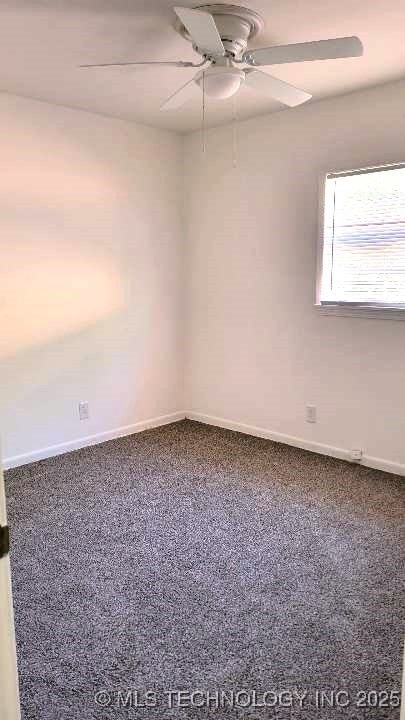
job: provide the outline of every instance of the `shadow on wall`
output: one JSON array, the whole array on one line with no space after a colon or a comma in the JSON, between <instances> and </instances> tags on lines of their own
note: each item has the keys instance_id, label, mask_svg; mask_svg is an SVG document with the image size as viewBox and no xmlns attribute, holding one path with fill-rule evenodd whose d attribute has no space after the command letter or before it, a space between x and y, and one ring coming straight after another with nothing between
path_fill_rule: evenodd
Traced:
<instances>
[{"instance_id":1,"label":"shadow on wall","mask_svg":"<svg viewBox=\"0 0 405 720\"><path fill-rule=\"evenodd\" d=\"M57 113L49 116L39 104L28 121L22 117L13 125L13 141L2 150L3 172L0 176L1 218L1 261L0 296L1 318L0 349L0 420L4 433L4 457L14 455L134 421L135 411L141 416L149 411L145 389L159 385L158 361L146 356L152 342L153 319L162 322L163 310L156 309L156 285L160 282L158 260L149 248L149 238L142 224L148 208L148 195L143 192L144 178L138 179L128 147L128 139L117 134L107 143L103 124L88 127L84 121L66 129ZM87 398L94 412L85 427L78 424L77 401Z\"/></svg>"},{"instance_id":2,"label":"shadow on wall","mask_svg":"<svg viewBox=\"0 0 405 720\"><path fill-rule=\"evenodd\" d=\"M112 268L106 257L94 259L91 255L76 248L69 248L66 243L60 243L60 235L55 235L54 240L41 241L38 245L24 239L23 232L14 241L6 254L7 270L1 284L2 330L0 342L0 358L4 358L26 352L31 346L42 346L48 342L79 331L94 324L104 317L116 314L123 305L123 290L118 269Z\"/></svg>"},{"instance_id":3,"label":"shadow on wall","mask_svg":"<svg viewBox=\"0 0 405 720\"><path fill-rule=\"evenodd\" d=\"M3 270L0 287L2 330L0 341L0 358L6 358L70 333L75 333L109 315L116 313L124 302L123 272L124 262L112 245L111 221L120 193L120 186L108 167L91 149L86 151L79 139L64 137L63 128L47 126L43 128L33 127L21 120L13 130L14 141L4 148L3 163L5 170L0 179L0 191L2 207L1 226L1 250Z\"/></svg>"}]
</instances>

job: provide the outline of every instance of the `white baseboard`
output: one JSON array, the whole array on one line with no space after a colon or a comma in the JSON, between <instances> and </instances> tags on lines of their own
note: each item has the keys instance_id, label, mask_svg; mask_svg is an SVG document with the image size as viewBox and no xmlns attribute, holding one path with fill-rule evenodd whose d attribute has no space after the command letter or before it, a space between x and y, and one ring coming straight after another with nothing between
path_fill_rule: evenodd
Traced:
<instances>
[{"instance_id":1,"label":"white baseboard","mask_svg":"<svg viewBox=\"0 0 405 720\"><path fill-rule=\"evenodd\" d=\"M153 418L130 425L118 428L55 445L44 448L27 453L3 459L3 469L9 469L73 451L85 447L95 445L117 438L123 437L149 429L179 421L185 418L185 411L179 411L170 414Z\"/></svg>"},{"instance_id":2,"label":"white baseboard","mask_svg":"<svg viewBox=\"0 0 405 720\"><path fill-rule=\"evenodd\" d=\"M250 425L219 417L192 411L185 411L186 418L210 425L220 427L250 435L260 437L296 447L320 454L330 456L351 462L349 450L281 433L268 430L264 428ZM400 475L405 477L405 464L397 463L385 459L364 455L361 461L354 463L387 472Z\"/></svg>"},{"instance_id":3,"label":"white baseboard","mask_svg":"<svg viewBox=\"0 0 405 720\"><path fill-rule=\"evenodd\" d=\"M320 454L330 456L351 462L349 450L285 434L219 417L193 411L180 411L166 415L157 417L100 433L44 448L24 454L8 457L3 460L3 466L5 470L59 455L85 447L99 444L104 442L175 422L186 418L207 424L271 440ZM405 465L380 458L364 455L362 461L358 464L390 473L405 476Z\"/></svg>"}]
</instances>

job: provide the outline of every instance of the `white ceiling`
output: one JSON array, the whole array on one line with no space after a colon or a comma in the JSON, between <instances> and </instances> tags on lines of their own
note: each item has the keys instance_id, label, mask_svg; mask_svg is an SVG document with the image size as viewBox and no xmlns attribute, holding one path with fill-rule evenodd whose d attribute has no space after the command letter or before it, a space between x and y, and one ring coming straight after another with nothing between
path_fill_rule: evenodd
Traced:
<instances>
[{"instance_id":1,"label":"white ceiling","mask_svg":"<svg viewBox=\"0 0 405 720\"><path fill-rule=\"evenodd\" d=\"M189 43L178 35L172 27L174 21L173 4L195 7L197 0L59 0L0 0L0 86L3 91L184 132L201 127L200 96L190 105L176 111L162 113L158 110L162 101L194 75L195 70L158 67L121 68L97 70L79 70L78 64L140 60L198 60ZM338 94L405 77L405 2L401 0L245 0L245 4L262 14L266 23L263 34L255 39L253 47L306 41L338 36L359 35L365 47L363 58L285 65L272 68L273 74L312 93L315 99ZM238 116L245 118L281 109L279 105L244 88L238 96ZM207 124L216 125L232 119L232 101L208 101Z\"/></svg>"}]
</instances>

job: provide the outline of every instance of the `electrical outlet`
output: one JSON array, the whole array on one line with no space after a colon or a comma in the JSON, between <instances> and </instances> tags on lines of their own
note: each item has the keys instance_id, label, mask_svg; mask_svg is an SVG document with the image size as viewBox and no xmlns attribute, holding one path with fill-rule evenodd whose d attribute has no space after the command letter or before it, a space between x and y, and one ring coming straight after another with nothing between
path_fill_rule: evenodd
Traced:
<instances>
[{"instance_id":1,"label":"electrical outlet","mask_svg":"<svg viewBox=\"0 0 405 720\"><path fill-rule=\"evenodd\" d=\"M315 405L307 405L306 408L306 422L309 423L316 423L317 421L317 409Z\"/></svg>"},{"instance_id":2,"label":"electrical outlet","mask_svg":"<svg viewBox=\"0 0 405 720\"><path fill-rule=\"evenodd\" d=\"M79 417L81 421L89 419L89 405L88 401L81 401L78 406L79 410Z\"/></svg>"},{"instance_id":3,"label":"electrical outlet","mask_svg":"<svg viewBox=\"0 0 405 720\"><path fill-rule=\"evenodd\" d=\"M362 450L360 449L352 449L354 450L350 450L350 458L352 462L360 462L362 459Z\"/></svg>"}]
</instances>

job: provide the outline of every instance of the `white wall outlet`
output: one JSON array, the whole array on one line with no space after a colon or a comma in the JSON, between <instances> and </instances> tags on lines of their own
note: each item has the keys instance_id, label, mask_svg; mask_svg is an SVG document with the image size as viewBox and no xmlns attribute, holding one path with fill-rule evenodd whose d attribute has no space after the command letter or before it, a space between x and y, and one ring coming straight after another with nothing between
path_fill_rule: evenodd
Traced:
<instances>
[{"instance_id":1,"label":"white wall outlet","mask_svg":"<svg viewBox=\"0 0 405 720\"><path fill-rule=\"evenodd\" d=\"M88 401L82 401L80 402L79 403L79 416L81 421L89 419L89 405Z\"/></svg>"},{"instance_id":2,"label":"white wall outlet","mask_svg":"<svg viewBox=\"0 0 405 720\"><path fill-rule=\"evenodd\" d=\"M350 458L352 462L359 462L362 460L362 456L363 454L361 449L353 449L351 450L350 451Z\"/></svg>"},{"instance_id":3,"label":"white wall outlet","mask_svg":"<svg viewBox=\"0 0 405 720\"><path fill-rule=\"evenodd\" d=\"M316 423L317 421L317 407L314 405L307 405L306 408L306 422L311 423Z\"/></svg>"}]
</instances>

